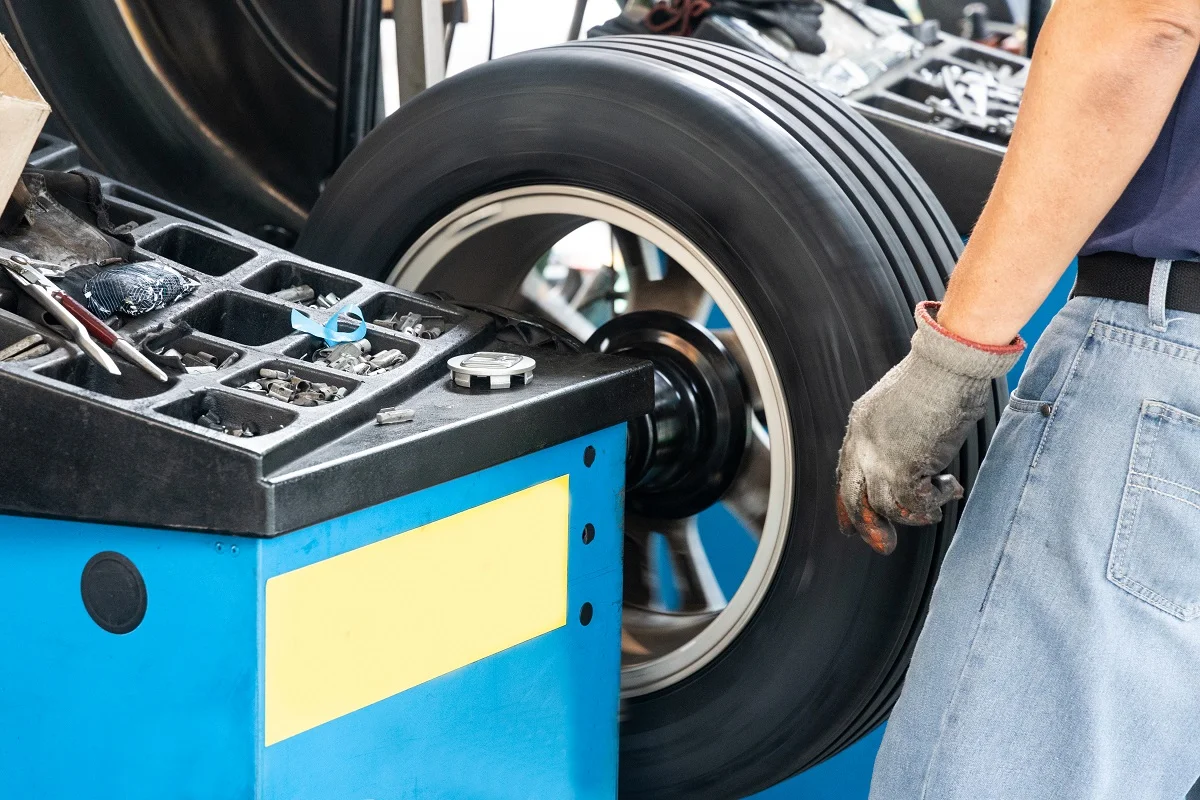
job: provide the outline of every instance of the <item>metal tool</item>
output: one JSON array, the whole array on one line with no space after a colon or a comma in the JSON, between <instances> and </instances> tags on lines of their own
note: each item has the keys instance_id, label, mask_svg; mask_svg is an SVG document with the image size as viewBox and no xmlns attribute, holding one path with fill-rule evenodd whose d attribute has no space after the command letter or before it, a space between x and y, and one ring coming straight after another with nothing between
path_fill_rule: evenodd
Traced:
<instances>
[{"instance_id":1,"label":"metal tool","mask_svg":"<svg viewBox=\"0 0 1200 800\"><path fill-rule=\"evenodd\" d=\"M293 303L301 303L308 304L313 301L316 296L315 290L310 286L306 284L301 284L277 291L271 294L271 296L283 301Z\"/></svg>"},{"instance_id":2,"label":"metal tool","mask_svg":"<svg viewBox=\"0 0 1200 800\"><path fill-rule=\"evenodd\" d=\"M258 379L237 387L243 391L262 396L267 396L282 402L301 407L315 407L343 399L348 394L350 387L307 380L295 374L289 369L284 370L267 367L259 369Z\"/></svg>"},{"instance_id":3,"label":"metal tool","mask_svg":"<svg viewBox=\"0 0 1200 800\"><path fill-rule=\"evenodd\" d=\"M18 253L0 249L0 261L14 280L69 331L78 346L110 374L118 376L122 373L109 354L102 349L91 336L84 324L54 295L67 296L42 273L33 266L28 258Z\"/></svg>"},{"instance_id":4,"label":"metal tool","mask_svg":"<svg viewBox=\"0 0 1200 800\"><path fill-rule=\"evenodd\" d=\"M937 72L924 67L915 74L917 79L945 91L948 100L935 96L926 99L926 104L938 111L941 116L967 127L989 134L1010 135L1021 98L1021 89L1000 84L996 76L990 72L965 69L956 65L945 65Z\"/></svg>"},{"instance_id":5,"label":"metal tool","mask_svg":"<svg viewBox=\"0 0 1200 800\"><path fill-rule=\"evenodd\" d=\"M56 290L52 295L77 318L90 334L130 363L140 368L157 380L164 383L169 381L167 374L147 358L133 345L76 300L60 290Z\"/></svg>"},{"instance_id":6,"label":"metal tool","mask_svg":"<svg viewBox=\"0 0 1200 800\"><path fill-rule=\"evenodd\" d=\"M0 362L10 360L19 360L19 356L33 348L41 345L45 338L40 334L35 333L20 340L0 351Z\"/></svg>"},{"instance_id":7,"label":"metal tool","mask_svg":"<svg viewBox=\"0 0 1200 800\"><path fill-rule=\"evenodd\" d=\"M953 65L948 65L942 68L941 73L945 90L961 112L965 114L972 114L973 111L968 102L967 92L957 83L964 73L962 69Z\"/></svg>"},{"instance_id":8,"label":"metal tool","mask_svg":"<svg viewBox=\"0 0 1200 800\"><path fill-rule=\"evenodd\" d=\"M975 114L984 117L989 116L989 93L987 85L983 83L969 83L966 88L966 94L975 103Z\"/></svg>"},{"instance_id":9,"label":"metal tool","mask_svg":"<svg viewBox=\"0 0 1200 800\"><path fill-rule=\"evenodd\" d=\"M386 407L380 409L376 416L376 424L382 426L414 421L415 416L415 410L397 407Z\"/></svg>"},{"instance_id":10,"label":"metal tool","mask_svg":"<svg viewBox=\"0 0 1200 800\"><path fill-rule=\"evenodd\" d=\"M12 363L30 360L49 354L52 348L46 344L40 344L6 360L7 362Z\"/></svg>"},{"instance_id":11,"label":"metal tool","mask_svg":"<svg viewBox=\"0 0 1200 800\"><path fill-rule=\"evenodd\" d=\"M1010 117L999 118L976 115L959 111L949 100L941 100L935 97L931 97L926 99L926 105L933 109L936 116L940 116L988 134L1002 134L1006 136L1011 135L1014 123Z\"/></svg>"},{"instance_id":12,"label":"metal tool","mask_svg":"<svg viewBox=\"0 0 1200 800\"><path fill-rule=\"evenodd\" d=\"M134 346L83 305L65 293L45 276L44 272L35 267L25 256L13 253L5 256L8 262L15 264L25 278L38 284L86 329L88 335L97 339L105 346L117 353L128 362L138 367L159 381L164 383L169 381L167 374L147 358Z\"/></svg>"}]
</instances>

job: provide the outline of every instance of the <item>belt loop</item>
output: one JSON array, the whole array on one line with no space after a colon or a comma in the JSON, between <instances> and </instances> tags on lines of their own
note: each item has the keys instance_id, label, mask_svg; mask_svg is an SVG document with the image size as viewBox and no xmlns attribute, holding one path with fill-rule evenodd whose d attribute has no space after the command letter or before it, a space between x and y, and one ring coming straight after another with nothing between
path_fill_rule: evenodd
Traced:
<instances>
[{"instance_id":1,"label":"belt loop","mask_svg":"<svg viewBox=\"0 0 1200 800\"><path fill-rule=\"evenodd\" d=\"M1155 262L1148 301L1149 319L1152 328L1158 331L1163 331L1167 330L1166 307L1167 290L1172 261L1167 259L1159 259Z\"/></svg>"}]
</instances>

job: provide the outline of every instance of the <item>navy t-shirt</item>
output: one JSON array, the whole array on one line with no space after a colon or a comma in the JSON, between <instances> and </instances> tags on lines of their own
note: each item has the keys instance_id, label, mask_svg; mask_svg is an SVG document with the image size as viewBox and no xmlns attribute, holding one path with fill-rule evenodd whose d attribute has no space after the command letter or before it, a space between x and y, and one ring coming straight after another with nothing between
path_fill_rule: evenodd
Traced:
<instances>
[{"instance_id":1,"label":"navy t-shirt","mask_svg":"<svg viewBox=\"0 0 1200 800\"><path fill-rule=\"evenodd\" d=\"M1200 82L1197 75L1200 63L1198 59L1184 83L1174 106L1155 145L1123 194L1081 251L1082 256L1110 250L1158 259L1200 260Z\"/></svg>"}]
</instances>

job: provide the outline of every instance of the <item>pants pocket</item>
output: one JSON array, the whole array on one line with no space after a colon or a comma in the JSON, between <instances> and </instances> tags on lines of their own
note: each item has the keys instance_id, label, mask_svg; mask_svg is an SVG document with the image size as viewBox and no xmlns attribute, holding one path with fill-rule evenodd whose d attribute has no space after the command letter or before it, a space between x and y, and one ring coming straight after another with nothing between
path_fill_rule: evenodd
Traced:
<instances>
[{"instance_id":1,"label":"pants pocket","mask_svg":"<svg viewBox=\"0 0 1200 800\"><path fill-rule=\"evenodd\" d=\"M1189 621L1200 617L1200 487L1200 417L1157 401L1143 401L1108 567L1108 580L1142 600L1179 619Z\"/></svg>"}]
</instances>

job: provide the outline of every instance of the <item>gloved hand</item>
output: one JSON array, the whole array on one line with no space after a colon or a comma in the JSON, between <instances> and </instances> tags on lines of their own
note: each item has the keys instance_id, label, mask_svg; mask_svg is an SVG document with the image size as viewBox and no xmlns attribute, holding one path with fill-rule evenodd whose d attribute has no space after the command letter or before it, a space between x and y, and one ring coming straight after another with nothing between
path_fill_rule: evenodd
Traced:
<instances>
[{"instance_id":1,"label":"gloved hand","mask_svg":"<svg viewBox=\"0 0 1200 800\"><path fill-rule=\"evenodd\" d=\"M921 303L916 310L917 327L909 354L853 405L837 468L839 525L848 536L856 531L877 552L886 556L894 550L897 542L894 524L927 525L940 521L944 503L964 493L954 476L939 474L953 459L971 429L984 414L991 397L991 380L1004 375L1014 366L1025 346L1019 338L1011 345L998 347L972 343L952 334L936 322L938 303Z\"/></svg>"}]
</instances>

